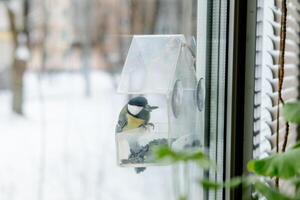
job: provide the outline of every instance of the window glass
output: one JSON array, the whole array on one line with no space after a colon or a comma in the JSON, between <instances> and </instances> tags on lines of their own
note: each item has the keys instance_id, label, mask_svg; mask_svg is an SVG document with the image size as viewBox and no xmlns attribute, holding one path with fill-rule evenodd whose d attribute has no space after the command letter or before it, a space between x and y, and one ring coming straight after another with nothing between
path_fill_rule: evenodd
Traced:
<instances>
[{"instance_id":1,"label":"window glass","mask_svg":"<svg viewBox=\"0 0 300 200\"><path fill-rule=\"evenodd\" d=\"M57 1L45 0L11 0L8 4L0 2L0 116L0 156L2 161L0 167L0 195L2 199L45 200L89 199L118 200L162 200L171 199L175 196L174 189L178 188L177 181L171 178L177 176L170 166L164 167L148 167L142 174L136 174L133 168L121 168L117 166L115 139L115 128L119 113L130 97L116 94L119 78L133 34L185 34L189 45L194 49L192 37L196 38L197 20L197 0L61 0ZM11 8L12 15L8 14Z\"/></svg>"}]
</instances>

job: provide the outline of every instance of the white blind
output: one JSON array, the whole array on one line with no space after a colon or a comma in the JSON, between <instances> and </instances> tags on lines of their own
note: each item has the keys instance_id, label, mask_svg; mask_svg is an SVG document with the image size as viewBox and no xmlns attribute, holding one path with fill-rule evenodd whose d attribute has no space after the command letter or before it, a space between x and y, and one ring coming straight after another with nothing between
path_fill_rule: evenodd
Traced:
<instances>
[{"instance_id":1,"label":"white blind","mask_svg":"<svg viewBox=\"0 0 300 200\"><path fill-rule=\"evenodd\" d=\"M264 158L275 152L276 144L276 128L277 122L276 118L277 112L277 106L281 106L278 102L278 68L280 36L281 0L259 0L258 3L256 52L255 86L254 127L254 150L253 154L254 158ZM299 35L300 31L300 3L296 0L288 1L287 30L286 48L285 59L285 74L282 93L283 99L287 102L292 101L297 99L299 95L299 82L298 78L299 74L299 57L300 47L299 49L300 39ZM279 145L280 149L281 149L285 132L285 123L281 110L280 114L279 125L280 123L279 136L280 140ZM296 125L290 124L289 138L287 147L295 142L297 135Z\"/></svg>"}]
</instances>

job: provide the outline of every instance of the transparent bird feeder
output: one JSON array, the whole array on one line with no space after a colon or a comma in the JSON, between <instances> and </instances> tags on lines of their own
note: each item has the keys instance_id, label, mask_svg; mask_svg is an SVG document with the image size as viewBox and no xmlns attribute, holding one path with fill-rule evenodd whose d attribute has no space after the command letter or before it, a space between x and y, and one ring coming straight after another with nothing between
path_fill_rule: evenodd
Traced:
<instances>
[{"instance_id":1,"label":"transparent bird feeder","mask_svg":"<svg viewBox=\"0 0 300 200\"><path fill-rule=\"evenodd\" d=\"M186 41L183 35L141 35L133 37L122 73L118 89L118 93L133 97L138 96L144 96L148 101L149 105L154 106L158 106L158 108L152 111L149 122L155 126L147 126L116 133L117 157L117 161L120 166L144 167L158 164L154 159L152 150L162 145L168 145L175 150L178 151L200 146L200 141L195 130L196 128L196 116L201 102L197 88L197 80L195 72L194 58L190 48L186 45Z\"/></svg>"}]
</instances>

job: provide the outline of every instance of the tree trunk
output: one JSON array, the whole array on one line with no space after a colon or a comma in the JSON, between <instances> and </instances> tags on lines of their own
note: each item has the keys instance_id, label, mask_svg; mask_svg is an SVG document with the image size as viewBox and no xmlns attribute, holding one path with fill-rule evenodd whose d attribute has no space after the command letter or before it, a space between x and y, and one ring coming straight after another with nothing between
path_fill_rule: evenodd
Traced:
<instances>
[{"instance_id":1,"label":"tree trunk","mask_svg":"<svg viewBox=\"0 0 300 200\"><path fill-rule=\"evenodd\" d=\"M193 0L186 0L181 2L182 4L182 23L181 21L182 27L182 32L186 37L190 37L193 36Z\"/></svg>"},{"instance_id":2,"label":"tree trunk","mask_svg":"<svg viewBox=\"0 0 300 200\"><path fill-rule=\"evenodd\" d=\"M132 0L131 3L131 33L134 34L143 34L144 24L143 7L143 1L141 0Z\"/></svg>"},{"instance_id":3,"label":"tree trunk","mask_svg":"<svg viewBox=\"0 0 300 200\"><path fill-rule=\"evenodd\" d=\"M12 99L12 110L17 114L23 115L23 78L26 67L26 61L14 58L14 61L12 66L11 75L11 79Z\"/></svg>"},{"instance_id":4,"label":"tree trunk","mask_svg":"<svg viewBox=\"0 0 300 200\"><path fill-rule=\"evenodd\" d=\"M18 46L17 37L18 34L15 21L15 15L12 10L8 9L10 25L11 32L13 37L13 44L14 48L13 55L13 61L11 67L11 80L12 102L12 110L14 113L22 115L23 113L23 77L26 67L26 61L22 60L19 60L16 56L16 50Z\"/></svg>"},{"instance_id":5,"label":"tree trunk","mask_svg":"<svg viewBox=\"0 0 300 200\"><path fill-rule=\"evenodd\" d=\"M145 3L144 9L145 15L144 25L145 25L144 29L144 33L149 34L153 34L155 30L155 23L157 19L157 9L159 5L157 4L159 4L158 0L154 0L148 1L146 0Z\"/></svg>"},{"instance_id":6,"label":"tree trunk","mask_svg":"<svg viewBox=\"0 0 300 200\"><path fill-rule=\"evenodd\" d=\"M82 69L83 77L85 82L85 86L84 91L86 97L92 96L91 95L91 82L90 77L91 69L91 61L90 63L91 52L90 35L91 37L89 30L89 17L91 2L90 0L85 0L84 4L84 8L83 21L84 23L82 27L84 32L83 37L82 56Z\"/></svg>"},{"instance_id":7,"label":"tree trunk","mask_svg":"<svg viewBox=\"0 0 300 200\"><path fill-rule=\"evenodd\" d=\"M179 9L181 5L179 0L175 0L169 1L163 0L159 0L159 4L157 18L155 26L155 31L160 34L175 34L179 32L180 32L180 23L179 25L180 20L178 16Z\"/></svg>"}]
</instances>

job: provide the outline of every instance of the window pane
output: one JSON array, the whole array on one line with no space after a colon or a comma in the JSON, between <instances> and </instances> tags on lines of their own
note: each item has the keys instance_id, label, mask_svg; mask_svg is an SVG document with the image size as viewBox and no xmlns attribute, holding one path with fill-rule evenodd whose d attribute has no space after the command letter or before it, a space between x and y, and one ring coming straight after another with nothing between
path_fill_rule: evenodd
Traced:
<instances>
[{"instance_id":1,"label":"window pane","mask_svg":"<svg viewBox=\"0 0 300 200\"><path fill-rule=\"evenodd\" d=\"M182 187L176 180L177 176L171 167L148 167L142 174L136 174L133 168L121 168L116 165L115 127L120 111L127 102L129 97L115 94L119 78L133 34L184 34L192 48L194 49L192 37L196 37L197 11L197 0L47 0L12 0L13 14L16 22L13 31L7 4L0 1L0 127L0 155L2 162L0 169L0 195L3 199L44 200L90 199L117 200L167 200L183 193L175 190ZM14 45L18 57L14 60ZM18 32L23 32L16 39L14 35Z\"/></svg>"}]
</instances>

